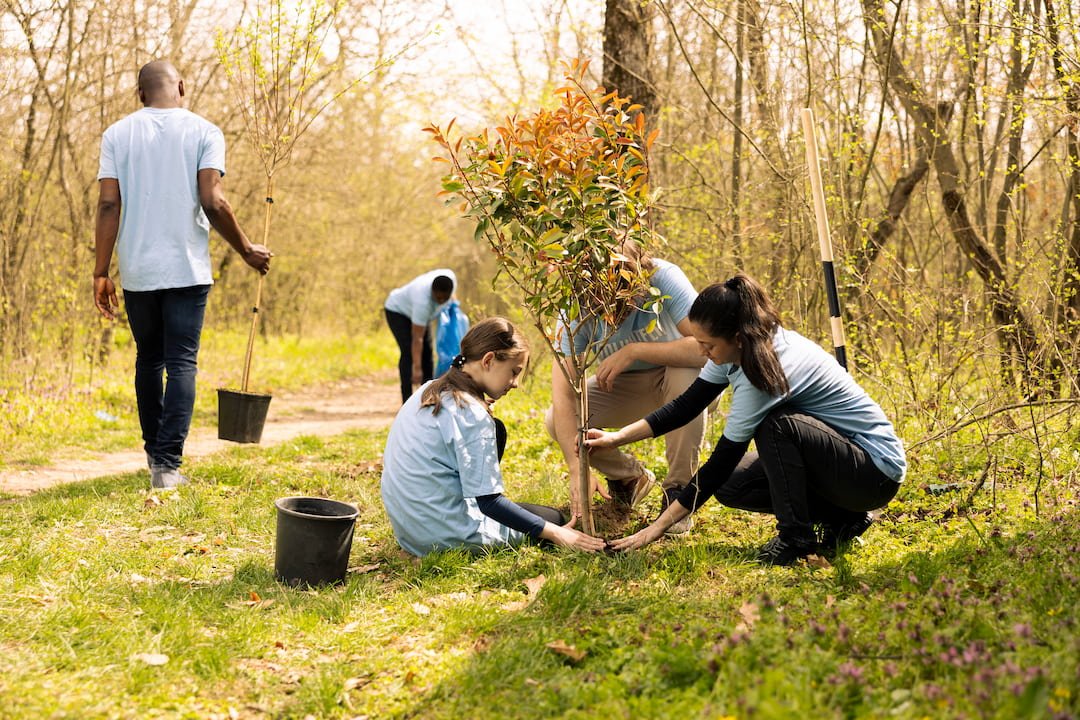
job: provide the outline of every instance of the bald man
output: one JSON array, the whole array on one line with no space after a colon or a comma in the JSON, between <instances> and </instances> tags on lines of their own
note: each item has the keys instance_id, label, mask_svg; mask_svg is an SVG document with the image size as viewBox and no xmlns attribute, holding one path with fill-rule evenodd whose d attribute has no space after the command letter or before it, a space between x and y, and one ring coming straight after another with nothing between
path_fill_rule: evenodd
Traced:
<instances>
[{"instance_id":1,"label":"bald man","mask_svg":"<svg viewBox=\"0 0 1080 720\"><path fill-rule=\"evenodd\" d=\"M224 194L221 179L225 172L225 143L218 127L182 107L186 89L177 69L168 61L154 61L140 68L137 91L144 107L110 126L102 137L99 170L99 197L95 237L94 302L101 315L114 320L119 304L109 265L115 248L128 320L136 346L135 388L140 425L154 489L172 489L186 482L179 469L194 407L197 358L207 297L213 281L209 249L209 227L216 229L253 270L266 274L272 257L265 246L251 243L239 225Z\"/></svg>"}]
</instances>

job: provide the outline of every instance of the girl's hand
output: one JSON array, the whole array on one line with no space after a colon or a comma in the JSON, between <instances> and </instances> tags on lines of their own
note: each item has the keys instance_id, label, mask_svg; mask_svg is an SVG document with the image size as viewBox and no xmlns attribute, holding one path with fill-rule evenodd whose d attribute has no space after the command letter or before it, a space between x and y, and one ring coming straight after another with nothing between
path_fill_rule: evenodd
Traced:
<instances>
[{"instance_id":1,"label":"girl's hand","mask_svg":"<svg viewBox=\"0 0 1080 720\"><path fill-rule=\"evenodd\" d=\"M560 546L587 552L597 552L602 550L607 546L603 539L594 537L573 529L573 525L576 524L576 518L572 518L566 525L560 526L548 522L541 536Z\"/></svg>"},{"instance_id":2,"label":"girl's hand","mask_svg":"<svg viewBox=\"0 0 1080 720\"><path fill-rule=\"evenodd\" d=\"M660 526L658 522L654 522L640 531L631 535L611 542L610 545L613 550L618 551L625 551L637 549L649 544L657 540L663 535L664 529Z\"/></svg>"}]
</instances>

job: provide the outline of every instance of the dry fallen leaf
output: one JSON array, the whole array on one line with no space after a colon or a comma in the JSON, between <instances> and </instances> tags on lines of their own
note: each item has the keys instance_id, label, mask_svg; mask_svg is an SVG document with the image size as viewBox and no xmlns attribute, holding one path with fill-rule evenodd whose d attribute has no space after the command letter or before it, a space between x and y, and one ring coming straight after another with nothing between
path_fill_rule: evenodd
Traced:
<instances>
[{"instance_id":1,"label":"dry fallen leaf","mask_svg":"<svg viewBox=\"0 0 1080 720\"><path fill-rule=\"evenodd\" d=\"M349 567L347 571L351 573L365 574L379 569L381 565L377 564L371 564L359 566Z\"/></svg>"},{"instance_id":2,"label":"dry fallen leaf","mask_svg":"<svg viewBox=\"0 0 1080 720\"><path fill-rule=\"evenodd\" d=\"M535 577L524 580L523 583L526 587L527 591L527 597L523 600L509 602L502 605L501 609L512 612L523 610L532 604L540 590L546 582L546 576L542 574Z\"/></svg>"},{"instance_id":3,"label":"dry fallen leaf","mask_svg":"<svg viewBox=\"0 0 1080 720\"><path fill-rule=\"evenodd\" d=\"M500 606L501 609L508 612L514 612L526 609L531 604L531 600L525 599L526 600L513 601L506 603Z\"/></svg>"},{"instance_id":4,"label":"dry fallen leaf","mask_svg":"<svg viewBox=\"0 0 1080 720\"><path fill-rule=\"evenodd\" d=\"M747 602L741 605L738 612L742 620L736 627L736 631L750 631L760 616L758 607L755 603Z\"/></svg>"},{"instance_id":5,"label":"dry fallen leaf","mask_svg":"<svg viewBox=\"0 0 1080 720\"><path fill-rule=\"evenodd\" d=\"M585 658L587 654L585 651L582 651L573 646L568 644L561 640L558 640L545 644L548 649L569 659L574 663L579 662Z\"/></svg>"},{"instance_id":6,"label":"dry fallen leaf","mask_svg":"<svg viewBox=\"0 0 1080 720\"><path fill-rule=\"evenodd\" d=\"M247 600L227 604L226 607L233 609L251 608L254 609L264 609L276 603L274 599L262 599L257 592L251 590Z\"/></svg>"},{"instance_id":7,"label":"dry fallen leaf","mask_svg":"<svg viewBox=\"0 0 1080 720\"><path fill-rule=\"evenodd\" d=\"M344 690L348 691L365 686L371 682L373 678L369 675L362 676L347 679L344 684Z\"/></svg>"},{"instance_id":8,"label":"dry fallen leaf","mask_svg":"<svg viewBox=\"0 0 1080 720\"><path fill-rule=\"evenodd\" d=\"M829 561L820 555L812 554L806 557L807 566L820 569L828 569L832 567Z\"/></svg>"},{"instance_id":9,"label":"dry fallen leaf","mask_svg":"<svg viewBox=\"0 0 1080 720\"><path fill-rule=\"evenodd\" d=\"M134 660L139 661L152 666L162 666L168 663L169 659L167 655L159 653L138 653L133 656Z\"/></svg>"},{"instance_id":10,"label":"dry fallen leaf","mask_svg":"<svg viewBox=\"0 0 1080 720\"><path fill-rule=\"evenodd\" d=\"M542 574L535 577L527 579L523 581L527 589L527 593L530 598L534 598L546 582L546 576Z\"/></svg>"}]
</instances>

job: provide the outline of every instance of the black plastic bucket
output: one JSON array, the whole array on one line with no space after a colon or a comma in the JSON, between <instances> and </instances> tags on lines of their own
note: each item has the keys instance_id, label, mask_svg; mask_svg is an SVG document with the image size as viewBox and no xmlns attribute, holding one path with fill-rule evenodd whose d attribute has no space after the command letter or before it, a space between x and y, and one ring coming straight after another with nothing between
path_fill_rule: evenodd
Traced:
<instances>
[{"instance_id":1,"label":"black plastic bucket","mask_svg":"<svg viewBox=\"0 0 1080 720\"><path fill-rule=\"evenodd\" d=\"M240 443L258 443L259 444L272 395L243 392L224 389L218 389L218 438Z\"/></svg>"},{"instance_id":2,"label":"black plastic bucket","mask_svg":"<svg viewBox=\"0 0 1080 720\"><path fill-rule=\"evenodd\" d=\"M275 574L278 579L290 585L317 585L344 581L347 572L354 527L358 512L352 505L330 499L306 497L287 497L276 500L277 520L275 555Z\"/></svg>"}]
</instances>

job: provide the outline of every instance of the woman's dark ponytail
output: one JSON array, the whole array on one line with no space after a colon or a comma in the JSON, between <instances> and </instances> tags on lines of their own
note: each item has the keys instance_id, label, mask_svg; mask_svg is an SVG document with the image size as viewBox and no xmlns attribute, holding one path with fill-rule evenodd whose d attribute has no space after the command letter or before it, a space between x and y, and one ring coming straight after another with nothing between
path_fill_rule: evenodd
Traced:
<instances>
[{"instance_id":1,"label":"woman's dark ponytail","mask_svg":"<svg viewBox=\"0 0 1080 720\"><path fill-rule=\"evenodd\" d=\"M689 311L688 318L706 330L708 334L741 344L740 368L754 387L775 396L785 395L789 390L789 385L773 346L773 336L780 325L780 317L763 287L749 276L740 272L725 282L711 285L701 292Z\"/></svg>"}]
</instances>

